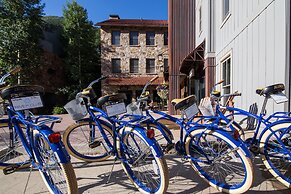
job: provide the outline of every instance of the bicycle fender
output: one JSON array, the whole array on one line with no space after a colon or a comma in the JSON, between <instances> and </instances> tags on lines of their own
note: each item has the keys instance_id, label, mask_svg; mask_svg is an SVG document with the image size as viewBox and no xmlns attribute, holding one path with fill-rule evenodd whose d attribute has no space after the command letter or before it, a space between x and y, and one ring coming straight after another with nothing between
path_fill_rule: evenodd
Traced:
<instances>
[{"instance_id":1,"label":"bicycle fender","mask_svg":"<svg viewBox=\"0 0 291 194\"><path fill-rule=\"evenodd\" d=\"M284 120L279 120L272 123L264 128L261 133L258 140L259 140L259 143L262 137L267 130L270 130L273 134L274 130L280 129L279 125L283 125L282 126L285 124L290 123L291 125L291 119L282 119Z\"/></svg>"},{"instance_id":2,"label":"bicycle fender","mask_svg":"<svg viewBox=\"0 0 291 194\"><path fill-rule=\"evenodd\" d=\"M52 129L47 126L41 126L40 130L38 130L39 133L43 135L44 139L45 137L48 143L49 141L49 145L54 152L57 157L58 161L58 162L62 163L66 163L70 161L70 156L65 148L64 143L63 145L62 139L60 142L56 143L50 143L48 136L53 133Z\"/></svg>"},{"instance_id":3,"label":"bicycle fender","mask_svg":"<svg viewBox=\"0 0 291 194\"><path fill-rule=\"evenodd\" d=\"M164 156L163 152L161 148L157 142L154 138L152 139L148 138L146 134L145 129L137 126L136 126L133 128L125 127L122 131L122 138L125 134L125 131L130 130L132 131L133 130L137 131L141 136L144 140L144 141L148 143L148 144L152 149L154 153L157 158L160 158Z\"/></svg>"},{"instance_id":4,"label":"bicycle fender","mask_svg":"<svg viewBox=\"0 0 291 194\"><path fill-rule=\"evenodd\" d=\"M246 157L251 158L252 158L252 154L251 153L247 147L248 146L245 146L243 142L239 140L235 140L230 133L227 132L218 128L212 127L205 127L205 129L206 129L217 132L218 133L230 140L235 144L235 146L240 148ZM195 127L193 127L188 130L186 135L185 136L186 139L191 133L193 131L199 128L197 127L193 126ZM201 128L201 127L202 126L198 127Z\"/></svg>"}]
</instances>

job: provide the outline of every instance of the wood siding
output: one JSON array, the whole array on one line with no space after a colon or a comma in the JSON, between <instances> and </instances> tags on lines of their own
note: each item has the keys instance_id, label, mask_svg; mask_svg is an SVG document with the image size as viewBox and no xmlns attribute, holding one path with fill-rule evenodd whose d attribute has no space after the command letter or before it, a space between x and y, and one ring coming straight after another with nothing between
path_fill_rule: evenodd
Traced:
<instances>
[{"instance_id":1,"label":"wood siding","mask_svg":"<svg viewBox=\"0 0 291 194\"><path fill-rule=\"evenodd\" d=\"M226 55L231 54L231 93L237 90L242 93L242 97L236 98L236 106L246 108L253 102L258 102L260 108L264 98L254 94L257 88L262 87L276 83L283 83L288 86L290 84L286 82L286 29L285 25L286 19L285 4L285 0L256 0L230 1L230 15L226 21L222 21L222 0L215 1L216 13L215 24L216 66L216 81L222 78L221 72L222 68L220 62ZM283 105L277 105L270 99L267 108L269 114L276 110L283 110Z\"/></svg>"},{"instance_id":2,"label":"wood siding","mask_svg":"<svg viewBox=\"0 0 291 194\"><path fill-rule=\"evenodd\" d=\"M172 99L180 97L180 89L181 91L180 84L181 80L180 79L180 73L179 69L182 61L195 47L195 0L168 0L169 8L169 88L170 86L169 95L169 101L170 103ZM170 114L173 114L173 109L169 102L169 109Z\"/></svg>"}]
</instances>

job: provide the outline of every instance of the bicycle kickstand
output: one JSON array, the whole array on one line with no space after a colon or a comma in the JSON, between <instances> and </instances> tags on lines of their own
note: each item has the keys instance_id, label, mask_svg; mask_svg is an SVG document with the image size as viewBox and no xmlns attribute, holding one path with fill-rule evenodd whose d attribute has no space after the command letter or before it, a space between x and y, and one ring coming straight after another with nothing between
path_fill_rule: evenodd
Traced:
<instances>
[{"instance_id":1,"label":"bicycle kickstand","mask_svg":"<svg viewBox=\"0 0 291 194\"><path fill-rule=\"evenodd\" d=\"M109 182L111 177L115 164L117 160L117 157L116 159L115 157L114 162L111 169L108 179L106 183L107 185Z\"/></svg>"}]
</instances>

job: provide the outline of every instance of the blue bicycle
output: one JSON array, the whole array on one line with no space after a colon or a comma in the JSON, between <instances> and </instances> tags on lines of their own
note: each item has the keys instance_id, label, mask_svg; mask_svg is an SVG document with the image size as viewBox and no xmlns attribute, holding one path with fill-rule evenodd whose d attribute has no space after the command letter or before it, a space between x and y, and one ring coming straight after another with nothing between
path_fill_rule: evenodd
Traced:
<instances>
[{"instance_id":1,"label":"blue bicycle","mask_svg":"<svg viewBox=\"0 0 291 194\"><path fill-rule=\"evenodd\" d=\"M123 100L126 98L124 94L116 94L108 95L98 98L96 107L91 105L91 100L96 97L92 88L94 84L105 78L101 78L90 83L88 87L76 95L76 99L68 103L65 108L76 121L76 123L68 127L64 134L64 144L71 155L84 161L93 162L105 160L110 156L114 156L116 160L120 161L126 174L140 192L145 193L165 193L167 189L169 181L168 169L166 163L163 153L153 136L153 131L147 131L140 125L118 119L118 115L125 112L125 107ZM89 112L89 118L84 118L87 114Z\"/></svg>"},{"instance_id":2,"label":"blue bicycle","mask_svg":"<svg viewBox=\"0 0 291 194\"><path fill-rule=\"evenodd\" d=\"M195 96L192 95L182 99L173 99L172 104L176 110L180 110L182 114L180 118L177 118L157 110L151 109L145 105L148 100L148 96L146 93L146 88L151 82L150 80L144 88L142 93L139 99L128 107L130 114L123 115L122 119L129 119L136 122L144 120L143 124L142 125L155 131L155 134L163 143L166 142L165 149L172 147L173 137L171 132L162 122L166 120L176 123L180 128L180 137L178 142L176 142L175 147L178 154L188 160L195 171L212 186L223 192L232 193L242 193L247 191L252 186L253 180L253 167L251 161L252 157L247 147L243 145L241 141L233 136L233 134L211 122L204 122L205 119L216 119L216 117L199 117L195 114L198 112ZM139 109L144 107L144 111Z\"/></svg>"},{"instance_id":3,"label":"blue bicycle","mask_svg":"<svg viewBox=\"0 0 291 194\"><path fill-rule=\"evenodd\" d=\"M51 116L34 116L27 110L34 108L42 107L41 95L43 92L43 88L39 86L17 85L16 86L8 87L1 91L1 96L4 101L4 108L7 112L7 117L0 119L0 168L3 169L4 174L10 174L16 172L17 170L31 166L38 169L48 189L52 193L77 193L78 191L76 177L69 156L62 143L60 134L52 131L53 123L60 122L59 118ZM11 75L16 73L21 69L17 68L12 71L4 75L0 80L0 85L2 88L6 85L4 80Z\"/></svg>"},{"instance_id":4,"label":"blue bicycle","mask_svg":"<svg viewBox=\"0 0 291 194\"><path fill-rule=\"evenodd\" d=\"M262 89L257 89L256 93L265 98L260 113L257 115L258 109L256 103L250 106L250 110L246 111L241 109L228 106L220 106L219 101L222 97L219 92L215 91L212 96L212 100L216 102L215 113L219 119L212 121L220 126L222 122L230 130L240 135L241 139L248 148L256 155L260 154L263 162L269 172L279 181L287 187L291 189L291 123L290 112L276 112L266 118L266 107L268 100L272 98L279 104L288 100L282 92L286 89L283 84L276 84L274 85L268 86ZM247 136L249 132L251 135Z\"/></svg>"}]
</instances>

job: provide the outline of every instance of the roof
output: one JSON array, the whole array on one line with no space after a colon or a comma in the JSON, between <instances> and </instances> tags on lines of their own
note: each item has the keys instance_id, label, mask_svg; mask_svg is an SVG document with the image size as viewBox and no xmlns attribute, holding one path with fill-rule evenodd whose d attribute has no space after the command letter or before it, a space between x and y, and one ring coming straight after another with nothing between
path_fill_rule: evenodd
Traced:
<instances>
[{"instance_id":1,"label":"roof","mask_svg":"<svg viewBox=\"0 0 291 194\"><path fill-rule=\"evenodd\" d=\"M168 21L166 20L153 20L135 19L110 19L94 24L97 26L102 26L100 27L107 26L128 26L133 27L131 26L140 27L168 27Z\"/></svg>"},{"instance_id":2,"label":"roof","mask_svg":"<svg viewBox=\"0 0 291 194\"><path fill-rule=\"evenodd\" d=\"M105 80L105 84L115 86L144 86L147 82L153 78L154 77L126 77L116 78L110 77ZM151 85L158 85L162 84L164 80L162 79L164 78L160 77L154 81L153 82Z\"/></svg>"}]
</instances>

